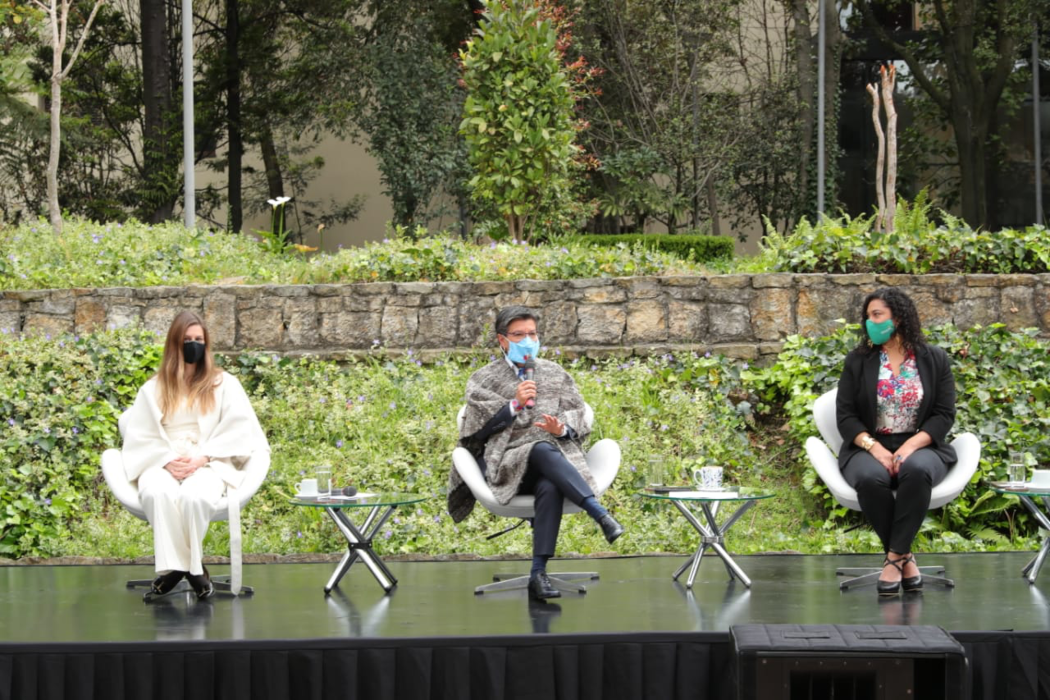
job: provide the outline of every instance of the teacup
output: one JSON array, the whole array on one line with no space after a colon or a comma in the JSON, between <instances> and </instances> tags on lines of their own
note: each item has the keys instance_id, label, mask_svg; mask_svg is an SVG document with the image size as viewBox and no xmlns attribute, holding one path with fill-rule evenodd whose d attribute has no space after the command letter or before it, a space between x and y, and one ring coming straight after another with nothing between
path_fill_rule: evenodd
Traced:
<instances>
[{"instance_id":1,"label":"teacup","mask_svg":"<svg viewBox=\"0 0 1050 700\"><path fill-rule=\"evenodd\" d=\"M296 484L297 491L297 495L310 497L317 496L318 492L318 483L316 478L306 478Z\"/></svg>"},{"instance_id":2,"label":"teacup","mask_svg":"<svg viewBox=\"0 0 1050 700\"><path fill-rule=\"evenodd\" d=\"M722 488L723 474L723 467L719 466L706 466L692 470L693 480L701 490L719 490Z\"/></svg>"},{"instance_id":3,"label":"teacup","mask_svg":"<svg viewBox=\"0 0 1050 700\"><path fill-rule=\"evenodd\" d=\"M1044 469L1033 469L1030 485L1034 486L1043 487L1050 487L1050 470Z\"/></svg>"}]
</instances>

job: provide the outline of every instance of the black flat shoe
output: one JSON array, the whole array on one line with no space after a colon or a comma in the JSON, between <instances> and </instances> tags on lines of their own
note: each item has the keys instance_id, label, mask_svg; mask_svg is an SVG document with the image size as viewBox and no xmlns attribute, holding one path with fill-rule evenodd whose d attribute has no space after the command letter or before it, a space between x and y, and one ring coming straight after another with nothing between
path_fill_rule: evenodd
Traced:
<instances>
[{"instance_id":1,"label":"black flat shoe","mask_svg":"<svg viewBox=\"0 0 1050 700\"><path fill-rule=\"evenodd\" d=\"M543 600L561 597L561 592L554 588L546 572L542 570L530 578L528 585L528 591L530 599L537 600Z\"/></svg>"},{"instance_id":2,"label":"black flat shoe","mask_svg":"<svg viewBox=\"0 0 1050 700\"><path fill-rule=\"evenodd\" d=\"M187 579L195 592L198 599L201 600L208 598L214 594L214 588L206 567L203 567L203 573L200 575L186 574Z\"/></svg>"},{"instance_id":3,"label":"black flat shoe","mask_svg":"<svg viewBox=\"0 0 1050 700\"><path fill-rule=\"evenodd\" d=\"M902 589L906 592L912 592L921 591L923 588L923 582L921 574L912 577L902 578ZM914 555L908 555L899 561L906 563L915 563Z\"/></svg>"},{"instance_id":4,"label":"black flat shoe","mask_svg":"<svg viewBox=\"0 0 1050 700\"><path fill-rule=\"evenodd\" d=\"M891 596L898 595L901 589L901 581L884 581L879 579L876 584L876 589L879 596ZM904 562L904 558L894 561L892 561L886 558L883 564L883 568L888 564L893 566L903 573Z\"/></svg>"},{"instance_id":5,"label":"black flat shoe","mask_svg":"<svg viewBox=\"0 0 1050 700\"><path fill-rule=\"evenodd\" d=\"M183 571L172 570L166 573L158 575L151 585L151 593L157 595L165 595L173 590L177 585L188 573Z\"/></svg>"},{"instance_id":6,"label":"black flat shoe","mask_svg":"<svg viewBox=\"0 0 1050 700\"><path fill-rule=\"evenodd\" d=\"M606 513L597 521L608 543L612 543L622 535L625 530L621 524L610 514Z\"/></svg>"}]
</instances>

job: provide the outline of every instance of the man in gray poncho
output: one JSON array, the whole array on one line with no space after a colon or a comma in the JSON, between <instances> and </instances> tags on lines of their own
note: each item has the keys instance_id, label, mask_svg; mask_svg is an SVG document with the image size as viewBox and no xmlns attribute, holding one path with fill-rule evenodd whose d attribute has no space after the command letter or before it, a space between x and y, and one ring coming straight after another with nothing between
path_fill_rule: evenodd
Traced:
<instances>
[{"instance_id":1,"label":"man in gray poncho","mask_svg":"<svg viewBox=\"0 0 1050 700\"><path fill-rule=\"evenodd\" d=\"M537 330L538 314L523 306L513 306L502 309L496 317L496 337L504 356L475 372L468 381L466 396L467 406L460 434L460 444L474 455L497 501L506 503L517 494L535 494L533 561L528 590L532 599L559 598L546 573L546 562L554 555L564 500L568 499L595 519L610 544L624 532L623 527L598 503L581 445L591 429L584 424L585 404L572 378L557 364L536 358L540 347ZM448 509L456 523L468 516L474 505L474 497L453 468L450 475ZM534 373L532 379L526 379L526 367Z\"/></svg>"}]
</instances>

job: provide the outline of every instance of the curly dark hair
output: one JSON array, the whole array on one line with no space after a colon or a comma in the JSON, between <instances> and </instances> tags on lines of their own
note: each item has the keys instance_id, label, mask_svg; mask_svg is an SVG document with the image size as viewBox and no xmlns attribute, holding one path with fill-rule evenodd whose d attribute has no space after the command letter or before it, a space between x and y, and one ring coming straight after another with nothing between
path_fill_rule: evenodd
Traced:
<instances>
[{"instance_id":1,"label":"curly dark hair","mask_svg":"<svg viewBox=\"0 0 1050 700\"><path fill-rule=\"evenodd\" d=\"M883 287L876 290L866 296L860 310L860 339L859 348L873 353L877 347L871 344L866 331L867 309L872 300L881 300L889 307L894 323L894 335L899 337L905 350L913 351L926 344L916 306L910 297L897 287Z\"/></svg>"}]
</instances>

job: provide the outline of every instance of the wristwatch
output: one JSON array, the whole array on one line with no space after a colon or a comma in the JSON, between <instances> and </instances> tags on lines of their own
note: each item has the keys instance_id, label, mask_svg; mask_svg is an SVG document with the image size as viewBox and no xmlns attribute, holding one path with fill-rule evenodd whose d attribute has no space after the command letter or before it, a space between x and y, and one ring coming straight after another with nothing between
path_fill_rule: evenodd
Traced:
<instances>
[{"instance_id":1,"label":"wristwatch","mask_svg":"<svg viewBox=\"0 0 1050 700\"><path fill-rule=\"evenodd\" d=\"M876 443L875 439L869 435L866 435L861 441L861 447L866 451L870 451Z\"/></svg>"}]
</instances>

